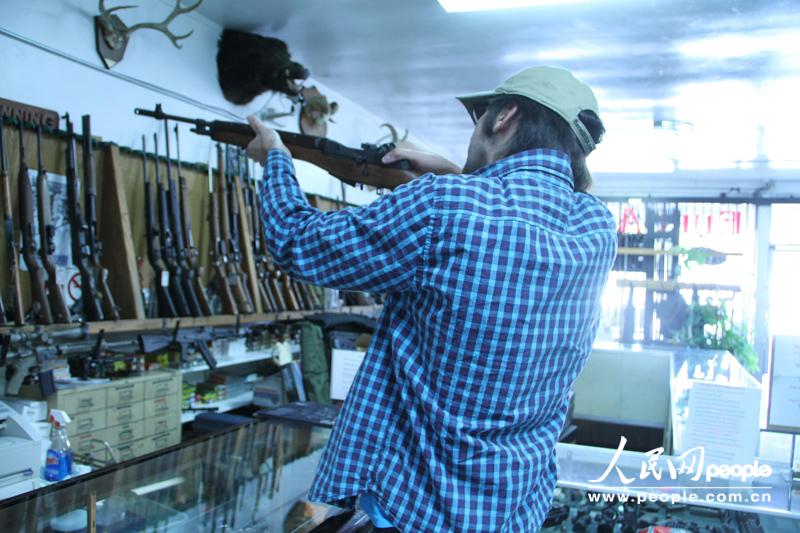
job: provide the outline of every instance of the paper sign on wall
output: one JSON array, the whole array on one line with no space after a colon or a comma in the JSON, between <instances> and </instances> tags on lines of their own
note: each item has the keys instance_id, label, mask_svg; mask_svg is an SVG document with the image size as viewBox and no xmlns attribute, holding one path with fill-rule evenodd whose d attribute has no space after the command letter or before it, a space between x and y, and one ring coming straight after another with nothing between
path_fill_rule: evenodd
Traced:
<instances>
[{"instance_id":1,"label":"paper sign on wall","mask_svg":"<svg viewBox=\"0 0 800 533\"><path fill-rule=\"evenodd\" d=\"M365 352L350 350L333 349L332 354L331 377L331 388L330 395L332 400L343 400L345 399L360 366L365 356Z\"/></svg>"}]
</instances>

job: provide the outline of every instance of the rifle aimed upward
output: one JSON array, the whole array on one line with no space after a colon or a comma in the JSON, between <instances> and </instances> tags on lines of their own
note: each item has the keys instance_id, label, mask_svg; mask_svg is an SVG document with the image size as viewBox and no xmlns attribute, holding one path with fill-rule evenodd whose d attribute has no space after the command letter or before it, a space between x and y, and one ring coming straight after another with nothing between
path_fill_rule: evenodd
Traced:
<instances>
[{"instance_id":1,"label":"rifle aimed upward","mask_svg":"<svg viewBox=\"0 0 800 533\"><path fill-rule=\"evenodd\" d=\"M381 162L382 157L396 147L392 143L377 145L364 143L360 149L348 147L329 139L276 130L294 158L309 162L324 169L335 177L351 185L359 183L380 188L392 189L411 180L415 175L410 172L409 161L403 160L387 165ZM138 108L134 110L136 114L162 120L167 119L194 125L193 131L198 134L209 136L216 141L245 148L255 135L249 124L223 121L209 121L165 114L159 106L153 111Z\"/></svg>"}]
</instances>

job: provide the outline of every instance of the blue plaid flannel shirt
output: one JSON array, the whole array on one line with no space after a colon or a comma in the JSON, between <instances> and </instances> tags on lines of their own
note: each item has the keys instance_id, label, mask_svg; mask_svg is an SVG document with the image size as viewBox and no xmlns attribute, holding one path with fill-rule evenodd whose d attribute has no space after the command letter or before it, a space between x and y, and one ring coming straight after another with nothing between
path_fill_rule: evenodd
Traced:
<instances>
[{"instance_id":1,"label":"blue plaid flannel shirt","mask_svg":"<svg viewBox=\"0 0 800 533\"><path fill-rule=\"evenodd\" d=\"M365 206L324 213L312 208L295 180L292 160L284 153L273 149L268 155L261 191L268 246L278 265L296 279L326 287L386 293L386 300L372 341L321 460L309 499L352 507L358 494L371 493L397 529L408 532L486 531L531 532L539 528L550 506L557 475L555 445L564 421L568 391L584 365L596 334L600 299L616 250L615 225L607 208L592 195L573 192L569 159L553 150L533 150L516 154L487 166L472 175L422 176Z\"/></svg>"}]
</instances>

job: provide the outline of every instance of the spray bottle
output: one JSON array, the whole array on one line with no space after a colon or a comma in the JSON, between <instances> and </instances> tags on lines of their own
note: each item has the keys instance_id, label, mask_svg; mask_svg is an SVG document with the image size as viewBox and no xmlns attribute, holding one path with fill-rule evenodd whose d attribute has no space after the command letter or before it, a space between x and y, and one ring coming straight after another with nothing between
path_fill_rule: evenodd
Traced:
<instances>
[{"instance_id":1,"label":"spray bottle","mask_svg":"<svg viewBox=\"0 0 800 533\"><path fill-rule=\"evenodd\" d=\"M51 424L50 439L51 443L50 448L47 450L44 474L45 479L49 481L60 481L72 474L73 460L72 451L68 436L66 429L66 425L71 421L67 413L61 410L53 409L50 412L49 420Z\"/></svg>"}]
</instances>

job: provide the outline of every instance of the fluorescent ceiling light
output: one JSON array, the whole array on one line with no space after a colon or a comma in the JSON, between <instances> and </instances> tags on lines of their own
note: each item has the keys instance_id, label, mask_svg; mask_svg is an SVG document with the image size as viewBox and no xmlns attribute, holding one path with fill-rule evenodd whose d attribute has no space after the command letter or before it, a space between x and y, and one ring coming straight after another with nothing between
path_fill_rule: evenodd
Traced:
<instances>
[{"instance_id":1,"label":"fluorescent ceiling light","mask_svg":"<svg viewBox=\"0 0 800 533\"><path fill-rule=\"evenodd\" d=\"M467 12L484 11L505 9L553 5L570 4L586 2L590 0L437 0L448 13L459 12Z\"/></svg>"}]
</instances>

